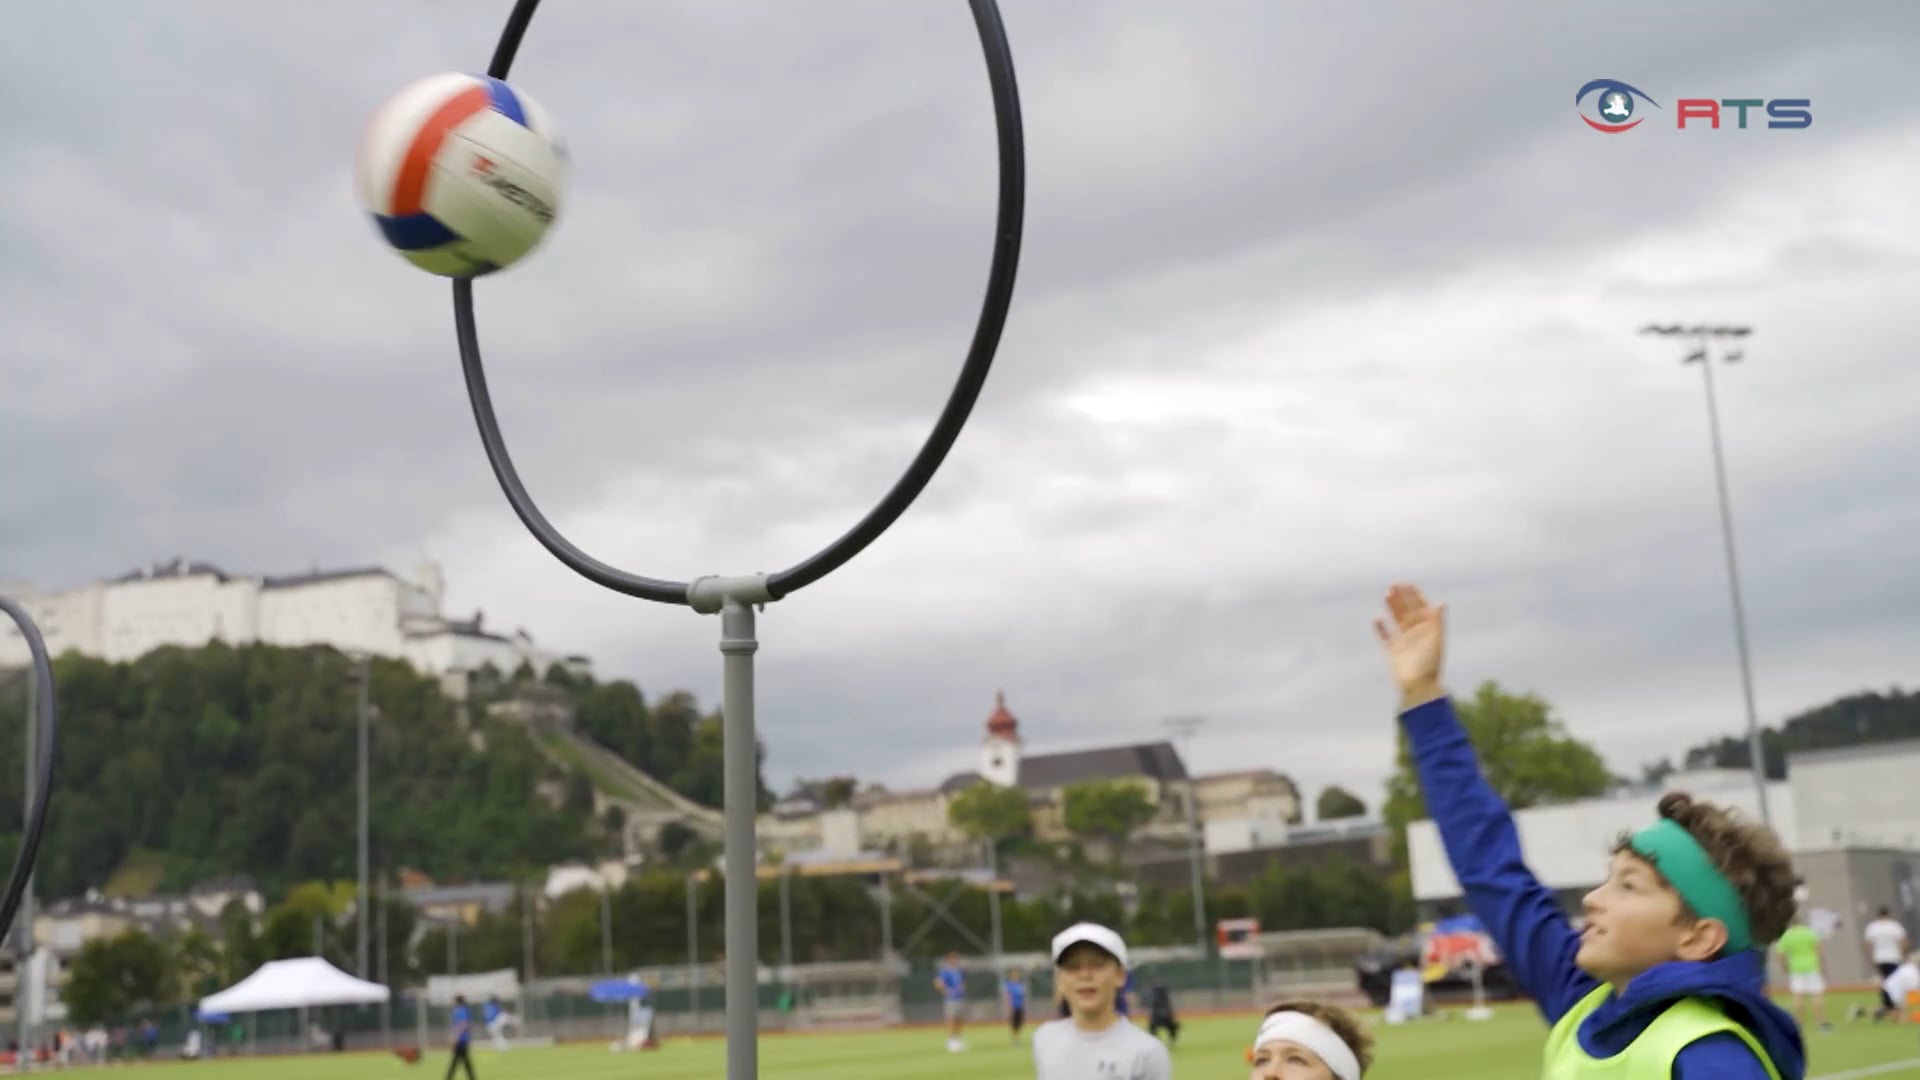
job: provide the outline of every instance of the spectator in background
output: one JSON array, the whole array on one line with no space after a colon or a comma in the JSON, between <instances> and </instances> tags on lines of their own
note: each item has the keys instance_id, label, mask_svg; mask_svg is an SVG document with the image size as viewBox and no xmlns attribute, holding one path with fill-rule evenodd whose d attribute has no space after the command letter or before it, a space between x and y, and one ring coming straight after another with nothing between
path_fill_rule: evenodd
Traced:
<instances>
[{"instance_id":1,"label":"spectator in background","mask_svg":"<svg viewBox=\"0 0 1920 1080\"><path fill-rule=\"evenodd\" d=\"M471 1013L465 995L456 995L451 1016L452 1034L452 1054L444 1080L453 1080L457 1068L463 1066L468 1080L477 1080L470 1054L470 1043L472 1023Z\"/></svg>"},{"instance_id":2,"label":"spectator in background","mask_svg":"<svg viewBox=\"0 0 1920 1080\"><path fill-rule=\"evenodd\" d=\"M1167 1040L1170 1045L1176 1042L1180 1026L1175 1015L1169 989L1163 981L1157 978L1149 993L1149 1018L1148 1033L1157 1037L1160 1031L1165 1030L1167 1034Z\"/></svg>"},{"instance_id":3,"label":"spectator in background","mask_svg":"<svg viewBox=\"0 0 1920 1080\"><path fill-rule=\"evenodd\" d=\"M960 956L956 950L948 953L934 980L934 986L942 996L944 1016L948 1031L947 1048L949 1052L960 1052L966 1049L962 1036L965 1002L965 976L960 967Z\"/></svg>"},{"instance_id":4,"label":"spectator in background","mask_svg":"<svg viewBox=\"0 0 1920 1080\"><path fill-rule=\"evenodd\" d=\"M1884 906L1879 909L1878 917L1863 929L1863 948L1879 974L1882 985L1879 1008L1872 1017L1876 1022L1890 1015L1897 1015L1901 1002L1890 997L1884 984L1908 955L1910 944L1907 932L1901 922L1893 918L1890 908Z\"/></svg>"},{"instance_id":5,"label":"spectator in background","mask_svg":"<svg viewBox=\"0 0 1920 1080\"><path fill-rule=\"evenodd\" d=\"M1789 990L1793 997L1795 1017L1804 1031L1807 1023L1809 1004L1823 1031L1832 1031L1825 1007L1826 986L1823 945L1815 931L1808 924L1804 915L1795 914L1791 925L1775 945L1788 977Z\"/></svg>"},{"instance_id":6,"label":"spectator in background","mask_svg":"<svg viewBox=\"0 0 1920 1080\"><path fill-rule=\"evenodd\" d=\"M1018 1043L1024 1025L1027 996L1027 989L1021 969L1016 967L1009 970L1002 984L1002 991L1007 1011L1007 1015L1013 1043Z\"/></svg>"}]
</instances>

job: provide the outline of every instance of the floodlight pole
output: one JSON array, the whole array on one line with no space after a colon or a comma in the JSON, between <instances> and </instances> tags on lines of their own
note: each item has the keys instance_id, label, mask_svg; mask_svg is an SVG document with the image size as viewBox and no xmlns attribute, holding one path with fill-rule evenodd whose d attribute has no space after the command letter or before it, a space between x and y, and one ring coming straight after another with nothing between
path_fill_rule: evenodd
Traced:
<instances>
[{"instance_id":1,"label":"floodlight pole","mask_svg":"<svg viewBox=\"0 0 1920 1080\"><path fill-rule=\"evenodd\" d=\"M371 677L369 659L364 655L359 657L353 677L357 685L357 865L355 974L362 979L370 978L369 955L369 921L371 914L369 859L369 834L370 822L369 799L370 766L369 745L369 702Z\"/></svg>"},{"instance_id":2,"label":"floodlight pole","mask_svg":"<svg viewBox=\"0 0 1920 1080\"><path fill-rule=\"evenodd\" d=\"M1682 359L1683 364L1699 363L1703 374L1710 439L1731 600L1734 631L1747 721L1750 755L1759 814L1763 823L1772 826L1766 786L1765 759L1754 694L1746 621L1734 537L1734 530L1717 407L1710 340L1741 339L1751 334L1751 327L1745 326L1649 326L1642 329L1641 334L1690 337L1698 341L1698 347ZM1733 363L1743 358L1743 350L1723 351L1722 362Z\"/></svg>"},{"instance_id":3,"label":"floodlight pole","mask_svg":"<svg viewBox=\"0 0 1920 1080\"><path fill-rule=\"evenodd\" d=\"M1197 786L1193 777L1193 764L1191 758L1191 743L1193 734L1204 721L1203 717L1176 717L1167 721L1168 726L1181 735L1183 746L1183 770L1186 774L1186 795L1188 844L1191 881L1191 898L1197 945L1204 958L1208 942L1204 902L1204 881L1199 820L1197 804Z\"/></svg>"}]
</instances>

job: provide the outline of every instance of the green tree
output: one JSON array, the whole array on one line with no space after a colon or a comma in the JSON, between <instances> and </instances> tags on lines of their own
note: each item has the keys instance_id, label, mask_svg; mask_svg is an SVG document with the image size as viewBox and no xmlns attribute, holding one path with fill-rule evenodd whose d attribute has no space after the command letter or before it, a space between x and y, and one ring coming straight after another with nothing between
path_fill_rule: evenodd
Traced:
<instances>
[{"instance_id":1,"label":"green tree","mask_svg":"<svg viewBox=\"0 0 1920 1080\"><path fill-rule=\"evenodd\" d=\"M1367 806L1363 800L1341 787L1330 785L1322 790L1316 802L1316 818L1323 821L1361 817L1367 814Z\"/></svg>"},{"instance_id":2,"label":"green tree","mask_svg":"<svg viewBox=\"0 0 1920 1080\"><path fill-rule=\"evenodd\" d=\"M226 984L222 978L224 971L219 944L196 927L174 936L170 943L169 965L176 984L167 996L172 1001L192 1001L223 988Z\"/></svg>"},{"instance_id":3,"label":"green tree","mask_svg":"<svg viewBox=\"0 0 1920 1080\"><path fill-rule=\"evenodd\" d=\"M982 782L966 788L950 799L948 806L949 823L970 837L1005 847L1008 842L1026 837L1031 833L1031 812L1027 795L1023 789Z\"/></svg>"},{"instance_id":4,"label":"green tree","mask_svg":"<svg viewBox=\"0 0 1920 1080\"><path fill-rule=\"evenodd\" d=\"M59 773L35 884L47 895L73 895L108 884L131 861L156 871L129 888L179 890L212 876L249 873L271 897L299 880L342 878L352 873L352 847L358 738L352 660L329 648L234 647L216 643L200 649L162 648L129 663L112 663L68 653L54 665L62 715ZM374 866L411 865L444 880L502 875L515 866L591 855L603 841L602 825L580 806L554 808L534 796L540 782L563 777L520 724L481 720L484 751L468 740L469 713L447 698L436 681L395 660L373 663L371 696L380 709L370 744ZM19 805L22 773L20 740L0 740L0 802ZM0 693L0 726L19 730L18 694ZM18 843L18 821L0 823L0 851Z\"/></svg>"},{"instance_id":5,"label":"green tree","mask_svg":"<svg viewBox=\"0 0 1920 1080\"><path fill-rule=\"evenodd\" d=\"M831 777L820 782L819 790L825 807L831 809L844 807L850 804L858 788L857 778L849 776Z\"/></svg>"},{"instance_id":6,"label":"green tree","mask_svg":"<svg viewBox=\"0 0 1920 1080\"><path fill-rule=\"evenodd\" d=\"M1153 818L1158 808L1139 784L1123 779L1088 781L1067 786L1062 793L1064 823L1069 831L1080 838L1103 840L1116 847L1125 843L1132 834Z\"/></svg>"},{"instance_id":7,"label":"green tree","mask_svg":"<svg viewBox=\"0 0 1920 1080\"><path fill-rule=\"evenodd\" d=\"M1515 810L1546 803L1601 795L1617 781L1593 747L1569 735L1546 701L1533 694L1509 694L1490 681L1481 684L1472 698L1455 701L1455 708L1493 789ZM1390 780L1382 817L1395 835L1398 862L1404 863L1405 824L1427 815L1404 731L1399 735L1396 771Z\"/></svg>"},{"instance_id":8,"label":"green tree","mask_svg":"<svg viewBox=\"0 0 1920 1080\"><path fill-rule=\"evenodd\" d=\"M134 928L116 937L94 939L84 945L70 966L63 996L73 1022L84 1025L125 1018L137 1010L164 1007L178 1000L172 969L173 958L164 943Z\"/></svg>"}]
</instances>

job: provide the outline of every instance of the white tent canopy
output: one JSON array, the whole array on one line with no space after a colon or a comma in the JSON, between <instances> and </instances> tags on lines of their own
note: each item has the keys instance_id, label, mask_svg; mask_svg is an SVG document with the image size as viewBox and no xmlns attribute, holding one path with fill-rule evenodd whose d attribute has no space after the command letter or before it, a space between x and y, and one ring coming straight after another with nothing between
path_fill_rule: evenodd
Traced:
<instances>
[{"instance_id":1,"label":"white tent canopy","mask_svg":"<svg viewBox=\"0 0 1920 1080\"><path fill-rule=\"evenodd\" d=\"M384 986L354 978L317 956L269 962L232 987L202 999L198 1010L207 1014L229 1014L328 1006L378 1003L390 1000L390 990Z\"/></svg>"}]
</instances>

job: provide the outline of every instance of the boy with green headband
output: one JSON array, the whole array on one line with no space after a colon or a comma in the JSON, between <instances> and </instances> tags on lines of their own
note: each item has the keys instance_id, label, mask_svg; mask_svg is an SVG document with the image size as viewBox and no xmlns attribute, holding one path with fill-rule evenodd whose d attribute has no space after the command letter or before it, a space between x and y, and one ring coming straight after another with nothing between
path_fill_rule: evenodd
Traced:
<instances>
[{"instance_id":1,"label":"boy with green headband","mask_svg":"<svg viewBox=\"0 0 1920 1080\"><path fill-rule=\"evenodd\" d=\"M1771 830L1739 821L1724 810L1674 792L1661 797L1655 823L1622 839L1613 852L1607 879L1583 898L1587 925L1577 933L1551 893L1525 866L1513 817L1486 781L1441 681L1445 609L1430 607L1415 587L1397 584L1386 597L1393 624L1374 623L1402 693L1401 716L1427 805L1469 904L1490 931L1513 974L1551 1025L1543 1060L1542 1080L1596 1077L1740 1080L1801 1080L1805 1074L1805 1044L1791 1016L1767 999L1765 948L1786 930L1795 908L1791 862Z\"/></svg>"}]
</instances>

